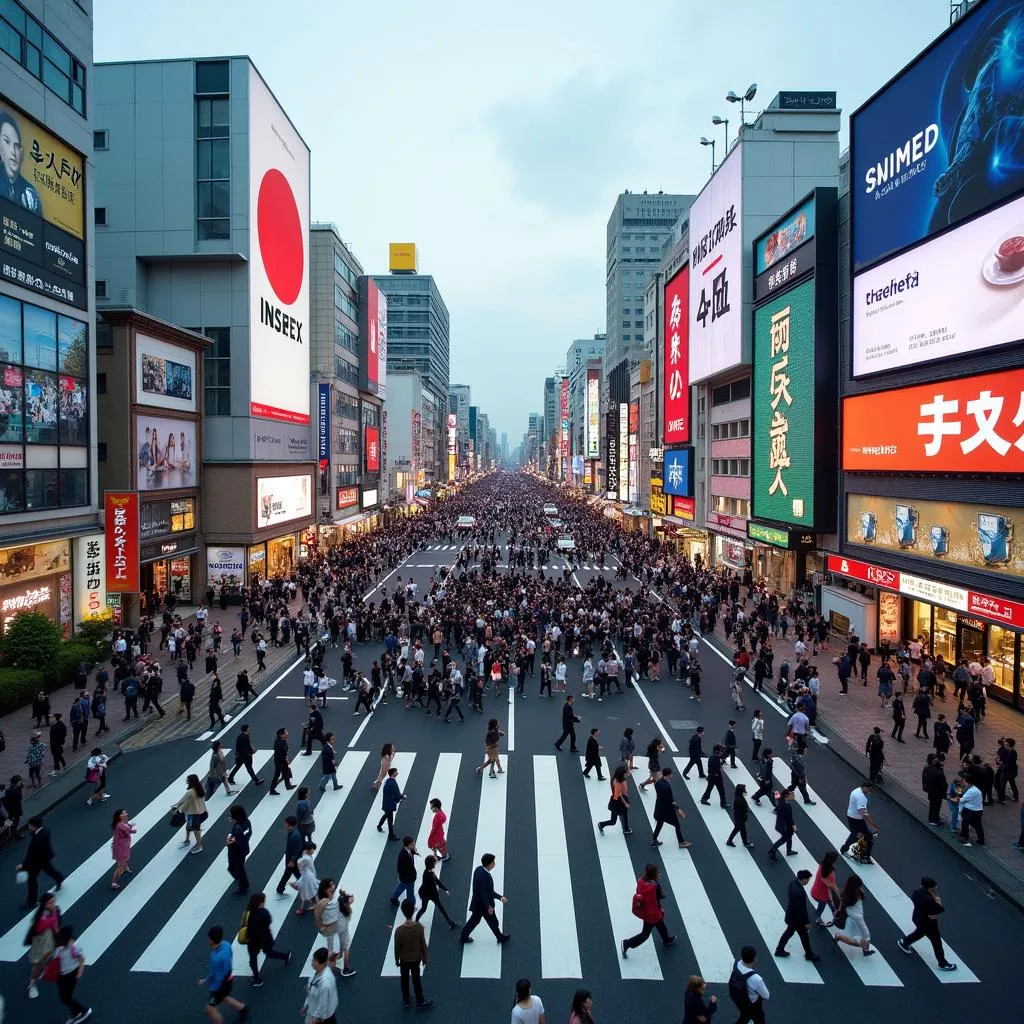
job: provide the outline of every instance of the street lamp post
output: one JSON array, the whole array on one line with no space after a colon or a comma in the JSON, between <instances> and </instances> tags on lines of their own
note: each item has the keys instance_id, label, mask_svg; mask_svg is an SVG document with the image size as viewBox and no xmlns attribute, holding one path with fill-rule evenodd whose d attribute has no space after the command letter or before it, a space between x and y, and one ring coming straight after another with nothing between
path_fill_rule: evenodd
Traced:
<instances>
[{"instance_id":1,"label":"street lamp post","mask_svg":"<svg viewBox=\"0 0 1024 1024\"><path fill-rule=\"evenodd\" d=\"M749 102L753 100L757 90L757 83L752 83L743 95L738 95L733 91L729 91L725 98L729 103L739 103L741 115L741 128L745 126L745 102Z\"/></svg>"},{"instance_id":2,"label":"street lamp post","mask_svg":"<svg viewBox=\"0 0 1024 1024\"><path fill-rule=\"evenodd\" d=\"M725 131L725 136L724 143L726 151L728 151L728 131L729 119L721 117L717 115L712 118L712 124L715 126L719 126L724 125Z\"/></svg>"},{"instance_id":3,"label":"street lamp post","mask_svg":"<svg viewBox=\"0 0 1024 1024\"><path fill-rule=\"evenodd\" d=\"M712 159L711 164L711 169L713 175L716 165L715 160L715 141L702 136L700 142L702 146L710 146Z\"/></svg>"}]
</instances>

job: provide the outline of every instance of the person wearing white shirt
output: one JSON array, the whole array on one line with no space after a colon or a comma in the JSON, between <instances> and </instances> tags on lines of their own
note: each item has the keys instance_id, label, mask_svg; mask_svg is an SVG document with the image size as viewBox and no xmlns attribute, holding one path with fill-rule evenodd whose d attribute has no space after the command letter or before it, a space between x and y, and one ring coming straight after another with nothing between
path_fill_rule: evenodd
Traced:
<instances>
[{"instance_id":1,"label":"person wearing white shirt","mask_svg":"<svg viewBox=\"0 0 1024 1024\"><path fill-rule=\"evenodd\" d=\"M970 840L970 827L974 827L976 834L976 845L985 846L985 839L982 821L983 809L983 798L980 788L973 784L964 791L959 801L962 845L969 847L973 845Z\"/></svg>"},{"instance_id":2,"label":"person wearing white shirt","mask_svg":"<svg viewBox=\"0 0 1024 1024\"><path fill-rule=\"evenodd\" d=\"M312 955L311 963L313 974L308 981L306 999L302 1011L304 1018L304 1024L335 1024L335 1015L338 1005L337 985L333 970L328 969L329 954L326 947L319 947Z\"/></svg>"},{"instance_id":3,"label":"person wearing white shirt","mask_svg":"<svg viewBox=\"0 0 1024 1024\"><path fill-rule=\"evenodd\" d=\"M769 991L760 974L755 968L756 958L756 950L751 946L744 946L741 950L741 959L735 962L734 969L746 979L747 998L750 1004L749 1010L741 1014L739 1020L745 1024L749 1022L753 1024L764 1024L765 1018L765 1009L764 1004L769 1000Z\"/></svg>"},{"instance_id":4,"label":"person wearing white shirt","mask_svg":"<svg viewBox=\"0 0 1024 1024\"><path fill-rule=\"evenodd\" d=\"M316 695L316 678L312 668L306 668L302 674L304 689L304 695L307 699Z\"/></svg>"},{"instance_id":5,"label":"person wearing white shirt","mask_svg":"<svg viewBox=\"0 0 1024 1024\"><path fill-rule=\"evenodd\" d=\"M797 659L802 659L806 652L806 645L803 640L799 639L794 643L794 653Z\"/></svg>"},{"instance_id":6,"label":"person wearing white shirt","mask_svg":"<svg viewBox=\"0 0 1024 1024\"><path fill-rule=\"evenodd\" d=\"M847 822L850 832L840 849L840 854L847 855L849 848L859 835L864 835L867 846L868 864L874 841L879 831L868 810L868 799L873 790L872 783L865 782L851 792L847 812Z\"/></svg>"}]
</instances>

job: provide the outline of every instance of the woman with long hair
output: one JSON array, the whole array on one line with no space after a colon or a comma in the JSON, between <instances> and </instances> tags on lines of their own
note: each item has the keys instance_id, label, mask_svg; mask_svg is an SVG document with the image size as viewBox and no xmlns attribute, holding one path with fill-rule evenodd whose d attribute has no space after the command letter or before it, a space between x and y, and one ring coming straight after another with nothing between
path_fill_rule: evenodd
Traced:
<instances>
[{"instance_id":1,"label":"woman with long hair","mask_svg":"<svg viewBox=\"0 0 1024 1024\"><path fill-rule=\"evenodd\" d=\"M834 912L841 894L835 878L835 865L839 858L839 854L833 850L829 850L824 856L817 869L810 888L810 898L816 902L816 914L815 923L822 927L829 927L832 923L823 921L822 915L827 905Z\"/></svg>"},{"instance_id":2,"label":"woman with long hair","mask_svg":"<svg viewBox=\"0 0 1024 1024\"><path fill-rule=\"evenodd\" d=\"M633 834L629 828L628 813L629 806L628 793L628 770L625 764L620 764L613 772L610 780L611 794L608 805L612 817L608 820L597 823L598 830L603 836L605 828L614 825L621 817L623 835Z\"/></svg>"},{"instance_id":3,"label":"woman with long hair","mask_svg":"<svg viewBox=\"0 0 1024 1024\"><path fill-rule=\"evenodd\" d=\"M385 779L392 764L396 751L393 743L388 742L382 746L380 754L380 766L378 775L371 785L374 790L378 790Z\"/></svg>"},{"instance_id":4,"label":"woman with long hair","mask_svg":"<svg viewBox=\"0 0 1024 1024\"><path fill-rule=\"evenodd\" d=\"M331 966L334 967L339 954L334 951L335 939L338 942L343 963L342 977L351 977L357 973L350 967L350 943L349 918L351 917L353 897L339 888L333 878L326 878L320 881L314 913L314 918L319 934L325 939Z\"/></svg>"},{"instance_id":5,"label":"woman with long hair","mask_svg":"<svg viewBox=\"0 0 1024 1024\"><path fill-rule=\"evenodd\" d=\"M246 928L246 943L252 976L252 987L257 988L263 985L259 970L258 956L261 952L268 959L275 959L283 961L287 967L292 953L284 953L274 949L274 939L272 931L272 918L265 906L266 896L265 892L257 892L250 897L243 918L243 923Z\"/></svg>"},{"instance_id":6,"label":"woman with long hair","mask_svg":"<svg viewBox=\"0 0 1024 1024\"><path fill-rule=\"evenodd\" d=\"M187 778L185 796L171 807L185 814L185 836L182 846L189 846L191 842L191 834L195 834L196 844L190 852L193 855L202 851L202 835L201 826L208 816L206 808L205 795L205 789L197 774L190 774Z\"/></svg>"},{"instance_id":7,"label":"woman with long hair","mask_svg":"<svg viewBox=\"0 0 1024 1024\"><path fill-rule=\"evenodd\" d=\"M578 989L574 995L572 1003L569 1024L596 1024L592 1015L593 1001L591 991L584 989Z\"/></svg>"},{"instance_id":8,"label":"woman with long hair","mask_svg":"<svg viewBox=\"0 0 1024 1024\"><path fill-rule=\"evenodd\" d=\"M137 830L128 820L129 816L127 810L122 808L114 812L112 823L112 854L116 865L111 882L111 889L117 891L120 887L118 880L125 872L132 873L129 864L131 852L131 836L135 834Z\"/></svg>"},{"instance_id":9,"label":"woman with long hair","mask_svg":"<svg viewBox=\"0 0 1024 1024\"><path fill-rule=\"evenodd\" d=\"M31 1000L38 997L37 982L52 954L55 947L55 937L60 928L60 913L54 892L47 892L41 898L30 923L25 942L29 946L30 976L28 987L28 995Z\"/></svg>"},{"instance_id":10,"label":"woman with long hair","mask_svg":"<svg viewBox=\"0 0 1024 1024\"><path fill-rule=\"evenodd\" d=\"M862 880L857 874L851 874L842 888L836 918L837 929L833 936L833 941L861 948L865 956L873 955L876 951L871 946L870 934L865 921L864 912L865 893Z\"/></svg>"},{"instance_id":11,"label":"woman with long hair","mask_svg":"<svg viewBox=\"0 0 1024 1024\"><path fill-rule=\"evenodd\" d=\"M232 824L226 841L228 853L228 873L237 881L238 888L233 895L246 895L249 891L249 882L245 866L246 859L250 851L250 841L252 833L252 827L244 807L236 804L229 809L229 817Z\"/></svg>"},{"instance_id":12,"label":"woman with long hair","mask_svg":"<svg viewBox=\"0 0 1024 1024\"><path fill-rule=\"evenodd\" d=\"M526 978L520 978L516 983L515 997L511 1013L511 1024L545 1024L545 1014L543 1004L539 997L533 994L530 980Z\"/></svg>"},{"instance_id":13,"label":"woman with long hair","mask_svg":"<svg viewBox=\"0 0 1024 1024\"><path fill-rule=\"evenodd\" d=\"M483 762L476 770L476 774L482 775L484 768L490 765L490 778L496 778L496 772L503 775L504 771L501 765L499 747L500 739L505 733L499 727L498 718L490 718L485 736L485 757Z\"/></svg>"},{"instance_id":14,"label":"woman with long hair","mask_svg":"<svg viewBox=\"0 0 1024 1024\"><path fill-rule=\"evenodd\" d=\"M655 737L647 746L646 753L648 760L649 777L638 786L642 794L648 785L653 785L661 776L660 754L665 750L665 745L660 737Z\"/></svg>"}]
</instances>

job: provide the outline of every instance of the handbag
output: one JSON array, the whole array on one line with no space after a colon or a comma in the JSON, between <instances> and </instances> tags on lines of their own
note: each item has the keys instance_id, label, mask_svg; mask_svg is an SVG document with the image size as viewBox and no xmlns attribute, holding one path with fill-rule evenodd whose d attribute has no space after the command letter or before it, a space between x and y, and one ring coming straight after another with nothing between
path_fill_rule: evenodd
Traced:
<instances>
[{"instance_id":1,"label":"handbag","mask_svg":"<svg viewBox=\"0 0 1024 1024\"><path fill-rule=\"evenodd\" d=\"M97 783L100 778L100 772L98 768L94 767L87 768L86 777L86 781L89 783Z\"/></svg>"},{"instance_id":2,"label":"handbag","mask_svg":"<svg viewBox=\"0 0 1024 1024\"><path fill-rule=\"evenodd\" d=\"M834 914L833 922L835 927L838 929L845 929L847 922L847 911L844 903L841 901Z\"/></svg>"},{"instance_id":3,"label":"handbag","mask_svg":"<svg viewBox=\"0 0 1024 1024\"><path fill-rule=\"evenodd\" d=\"M248 934L247 929L249 914L247 909L243 914L237 934L237 940L239 944L246 945L248 940Z\"/></svg>"},{"instance_id":4,"label":"handbag","mask_svg":"<svg viewBox=\"0 0 1024 1024\"><path fill-rule=\"evenodd\" d=\"M186 816L182 810L175 808L169 820L170 827L176 829L182 827L186 822Z\"/></svg>"},{"instance_id":5,"label":"handbag","mask_svg":"<svg viewBox=\"0 0 1024 1024\"><path fill-rule=\"evenodd\" d=\"M55 952L47 962L42 972L41 977L42 980L55 983L60 976L60 952Z\"/></svg>"}]
</instances>

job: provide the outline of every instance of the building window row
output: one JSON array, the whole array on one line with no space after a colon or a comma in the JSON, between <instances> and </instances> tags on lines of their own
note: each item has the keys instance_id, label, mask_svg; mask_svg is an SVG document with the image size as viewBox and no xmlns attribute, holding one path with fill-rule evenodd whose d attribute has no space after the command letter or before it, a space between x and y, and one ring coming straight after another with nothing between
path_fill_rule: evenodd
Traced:
<instances>
[{"instance_id":1,"label":"building window row","mask_svg":"<svg viewBox=\"0 0 1024 1024\"><path fill-rule=\"evenodd\" d=\"M750 377L746 377L712 389L712 408L734 401L751 398Z\"/></svg>"},{"instance_id":2,"label":"building window row","mask_svg":"<svg viewBox=\"0 0 1024 1024\"><path fill-rule=\"evenodd\" d=\"M197 236L199 240L227 239L230 235L230 133L229 98L225 96L204 97L195 100L196 144L196 208Z\"/></svg>"},{"instance_id":3,"label":"building window row","mask_svg":"<svg viewBox=\"0 0 1024 1024\"><path fill-rule=\"evenodd\" d=\"M86 113L86 68L16 0L0 0L0 48L10 56L55 94L84 117Z\"/></svg>"},{"instance_id":4,"label":"building window row","mask_svg":"<svg viewBox=\"0 0 1024 1024\"><path fill-rule=\"evenodd\" d=\"M213 346L207 353L204 360L204 414L210 416L227 416L231 415L230 400L230 327L192 327L191 331L204 335L213 342Z\"/></svg>"},{"instance_id":5,"label":"building window row","mask_svg":"<svg viewBox=\"0 0 1024 1024\"><path fill-rule=\"evenodd\" d=\"M716 423L712 425L712 440L716 441L734 438L744 438L750 436L750 419L740 419L721 423Z\"/></svg>"},{"instance_id":6,"label":"building window row","mask_svg":"<svg viewBox=\"0 0 1024 1024\"><path fill-rule=\"evenodd\" d=\"M356 486L359 482L359 472L356 466L351 468L338 468L336 472L336 478L335 482L337 487Z\"/></svg>"},{"instance_id":7,"label":"building window row","mask_svg":"<svg viewBox=\"0 0 1024 1024\"><path fill-rule=\"evenodd\" d=\"M335 322L335 339L337 344L348 351L358 355L359 351L358 343L358 339L355 334L348 329L342 322L336 319Z\"/></svg>"},{"instance_id":8,"label":"building window row","mask_svg":"<svg viewBox=\"0 0 1024 1024\"><path fill-rule=\"evenodd\" d=\"M340 427L337 431L337 451L341 453L356 453L358 450L358 431L353 429Z\"/></svg>"},{"instance_id":9,"label":"building window row","mask_svg":"<svg viewBox=\"0 0 1024 1024\"><path fill-rule=\"evenodd\" d=\"M750 462L749 458L728 459L716 459L712 458L712 475L719 476L728 476L749 477L750 473Z\"/></svg>"},{"instance_id":10,"label":"building window row","mask_svg":"<svg viewBox=\"0 0 1024 1024\"><path fill-rule=\"evenodd\" d=\"M715 512L731 516L750 518L750 499L712 495L712 505Z\"/></svg>"},{"instance_id":11,"label":"building window row","mask_svg":"<svg viewBox=\"0 0 1024 1024\"><path fill-rule=\"evenodd\" d=\"M340 276L354 289L357 287L358 275L344 260L341 253L335 250L334 255L335 269L336 273Z\"/></svg>"},{"instance_id":12,"label":"building window row","mask_svg":"<svg viewBox=\"0 0 1024 1024\"><path fill-rule=\"evenodd\" d=\"M355 305L339 284L335 284L334 290L335 302L335 306L358 323L358 311Z\"/></svg>"},{"instance_id":13,"label":"building window row","mask_svg":"<svg viewBox=\"0 0 1024 1024\"><path fill-rule=\"evenodd\" d=\"M335 377L340 380L354 387L358 388L359 382L359 376L357 368L341 356L335 353Z\"/></svg>"},{"instance_id":14,"label":"building window row","mask_svg":"<svg viewBox=\"0 0 1024 1024\"><path fill-rule=\"evenodd\" d=\"M334 410L337 415L343 418L358 421L359 417L359 409L356 400L340 392L336 392Z\"/></svg>"},{"instance_id":15,"label":"building window row","mask_svg":"<svg viewBox=\"0 0 1024 1024\"><path fill-rule=\"evenodd\" d=\"M380 410L377 406L368 402L362 402L362 422L364 426L379 426L380 422Z\"/></svg>"}]
</instances>

